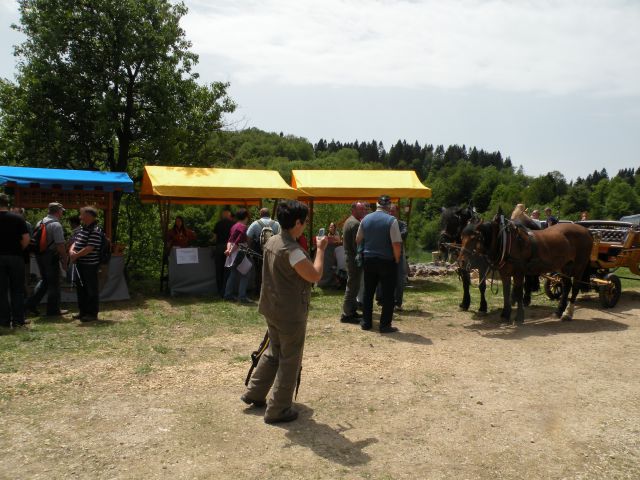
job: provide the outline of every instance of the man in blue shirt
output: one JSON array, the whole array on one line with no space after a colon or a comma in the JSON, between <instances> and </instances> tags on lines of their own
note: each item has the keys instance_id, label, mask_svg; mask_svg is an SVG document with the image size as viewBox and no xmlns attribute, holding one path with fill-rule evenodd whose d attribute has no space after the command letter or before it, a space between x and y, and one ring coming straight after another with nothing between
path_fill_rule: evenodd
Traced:
<instances>
[{"instance_id":1,"label":"man in blue shirt","mask_svg":"<svg viewBox=\"0 0 640 480\"><path fill-rule=\"evenodd\" d=\"M370 330L372 326L372 314L374 295L379 282L382 286L382 311L380 319L380 333L392 333L399 330L391 325L394 308L394 292L396 284L398 264L401 258L402 240L397 219L388 213L392 203L390 197L382 194L377 201L377 210L362 219L356 238L356 242L364 245L363 255L364 259L364 283L363 316L360 325L363 330Z\"/></svg>"},{"instance_id":2,"label":"man in blue shirt","mask_svg":"<svg viewBox=\"0 0 640 480\"><path fill-rule=\"evenodd\" d=\"M545 213L546 217L547 227L550 227L557 224L558 223L558 219L554 216L552 214L552 210L550 207L546 207L548 208L545 208Z\"/></svg>"}]
</instances>

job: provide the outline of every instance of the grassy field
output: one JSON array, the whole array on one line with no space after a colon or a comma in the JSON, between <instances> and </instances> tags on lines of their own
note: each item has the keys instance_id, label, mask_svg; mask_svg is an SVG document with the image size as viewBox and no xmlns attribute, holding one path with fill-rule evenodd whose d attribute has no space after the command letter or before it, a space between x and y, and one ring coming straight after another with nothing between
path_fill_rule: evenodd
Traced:
<instances>
[{"instance_id":1,"label":"grassy field","mask_svg":"<svg viewBox=\"0 0 640 480\"><path fill-rule=\"evenodd\" d=\"M625 421L637 410L636 393L638 320L633 305L640 297L635 282L624 280L621 307L601 312L595 294L582 296L575 321L568 325L551 317L555 304L536 294L524 328L500 326L498 315L503 293L488 293L490 315L457 311L462 292L456 276L413 280L405 295L405 310L394 319L402 333L390 336L361 332L356 326L339 324L342 291L314 289L300 400L301 419L289 428L269 428L259 421L261 410L247 409L239 402L250 354L264 336L264 321L255 308L207 298L174 298L136 291L130 301L103 305L100 322L84 325L66 318L55 321L37 318L27 330L0 331L0 408L4 421L0 446L7 454L0 462L0 478L518 478L529 468L531 478L609 478L601 472L613 472L610 478L633 478L640 470L636 453L638 419ZM589 405L574 393L576 377L589 382ZM527 442L527 452L509 449L514 439ZM472 293L472 310L477 309L479 300L476 289ZM611 379L610 367L625 374ZM504 412L520 412L508 422ZM581 449L592 455L586 461ZM569 404L571 414L561 411Z\"/></svg>"}]
</instances>

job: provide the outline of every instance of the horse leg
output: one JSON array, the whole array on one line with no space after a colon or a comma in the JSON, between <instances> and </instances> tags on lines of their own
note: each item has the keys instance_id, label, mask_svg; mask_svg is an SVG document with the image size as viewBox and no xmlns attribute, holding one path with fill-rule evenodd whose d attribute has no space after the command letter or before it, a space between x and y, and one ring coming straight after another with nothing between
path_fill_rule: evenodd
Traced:
<instances>
[{"instance_id":1,"label":"horse leg","mask_svg":"<svg viewBox=\"0 0 640 480\"><path fill-rule=\"evenodd\" d=\"M461 268L458 271L461 278L463 285L463 297L462 301L459 306L463 310L465 311L469 309L471 301L470 294L470 283L471 285L470 273L468 270Z\"/></svg>"},{"instance_id":2,"label":"horse leg","mask_svg":"<svg viewBox=\"0 0 640 480\"><path fill-rule=\"evenodd\" d=\"M531 296L532 298L531 292L536 290L536 281L538 281L538 277L531 275L526 275L524 282L524 288L523 303L525 307L530 306L531 302Z\"/></svg>"},{"instance_id":3,"label":"horse leg","mask_svg":"<svg viewBox=\"0 0 640 480\"><path fill-rule=\"evenodd\" d=\"M575 304L576 299L580 289L580 279L582 279L582 271L578 276L577 271L572 278L572 288L571 297L567 306L562 315L561 320L564 321L572 321L574 312Z\"/></svg>"},{"instance_id":4,"label":"horse leg","mask_svg":"<svg viewBox=\"0 0 640 480\"><path fill-rule=\"evenodd\" d=\"M481 297L479 312L483 313L487 313L488 307L485 294L486 290L486 274L487 270L482 271L482 268L479 275L482 275L480 284L479 285L479 290Z\"/></svg>"},{"instance_id":5,"label":"horse leg","mask_svg":"<svg viewBox=\"0 0 640 480\"><path fill-rule=\"evenodd\" d=\"M503 287L503 307L501 315L502 322L510 322L511 310L510 296L511 284L511 278L509 275L505 275L501 274L501 276Z\"/></svg>"},{"instance_id":6,"label":"horse leg","mask_svg":"<svg viewBox=\"0 0 640 480\"><path fill-rule=\"evenodd\" d=\"M556 317L562 317L564 312L567 307L567 301L570 290L572 286L570 277L566 277L562 276L562 283L563 289L556 313Z\"/></svg>"},{"instance_id":7,"label":"horse leg","mask_svg":"<svg viewBox=\"0 0 640 480\"><path fill-rule=\"evenodd\" d=\"M523 295L523 287L524 275L520 273L514 274L514 288L515 296L517 304L516 323L524 323L524 318Z\"/></svg>"}]
</instances>

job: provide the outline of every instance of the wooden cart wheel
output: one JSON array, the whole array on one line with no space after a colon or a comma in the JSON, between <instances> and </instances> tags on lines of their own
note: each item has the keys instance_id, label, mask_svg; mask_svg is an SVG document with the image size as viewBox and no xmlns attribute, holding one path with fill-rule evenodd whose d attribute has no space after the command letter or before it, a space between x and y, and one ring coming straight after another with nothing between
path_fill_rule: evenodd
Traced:
<instances>
[{"instance_id":1,"label":"wooden cart wheel","mask_svg":"<svg viewBox=\"0 0 640 480\"><path fill-rule=\"evenodd\" d=\"M613 308L617 303L620 297L621 293L621 284L620 280L616 275L612 274L607 274L604 278L604 280L608 280L611 283L608 285L601 285L599 288L599 293L601 304L604 308Z\"/></svg>"},{"instance_id":2,"label":"wooden cart wheel","mask_svg":"<svg viewBox=\"0 0 640 480\"><path fill-rule=\"evenodd\" d=\"M557 275L552 275L553 279L546 278L544 284L544 289L545 293L550 300L557 300L561 298L563 291L563 286L562 279Z\"/></svg>"}]
</instances>

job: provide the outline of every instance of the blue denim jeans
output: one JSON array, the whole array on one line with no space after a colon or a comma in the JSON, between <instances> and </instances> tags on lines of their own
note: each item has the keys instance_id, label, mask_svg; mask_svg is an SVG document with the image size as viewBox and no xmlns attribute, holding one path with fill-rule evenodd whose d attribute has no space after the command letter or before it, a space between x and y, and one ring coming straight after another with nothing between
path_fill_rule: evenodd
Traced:
<instances>
[{"instance_id":1,"label":"blue denim jeans","mask_svg":"<svg viewBox=\"0 0 640 480\"><path fill-rule=\"evenodd\" d=\"M229 267L230 272L226 284L224 298L226 300L235 300L234 294L237 286L238 296L239 301L244 301L248 300L247 295L247 290L251 269L245 276L239 273L236 266Z\"/></svg>"}]
</instances>

